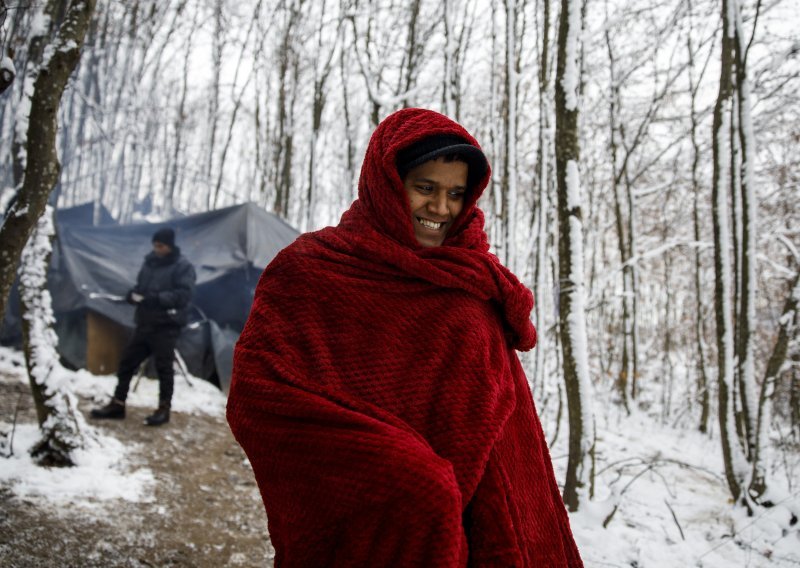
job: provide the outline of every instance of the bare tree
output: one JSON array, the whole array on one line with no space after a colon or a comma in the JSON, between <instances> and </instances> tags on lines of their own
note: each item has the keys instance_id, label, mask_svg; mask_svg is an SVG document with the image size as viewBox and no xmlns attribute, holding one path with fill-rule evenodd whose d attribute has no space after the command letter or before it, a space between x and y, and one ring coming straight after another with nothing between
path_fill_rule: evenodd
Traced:
<instances>
[{"instance_id":1,"label":"bare tree","mask_svg":"<svg viewBox=\"0 0 800 568\"><path fill-rule=\"evenodd\" d=\"M41 48L49 42L47 49L36 49L39 61L29 61L25 80L32 89L23 91L29 105L25 142L23 177L17 198L0 230L0 240L3 244L0 254L0 322L4 313L6 300L17 262L21 257L20 288L23 311L23 327L24 349L30 384L43 437L32 449L32 453L39 463L50 466L73 465L71 452L81 444L80 427L74 400L55 383L51 372L58 363L49 294L46 289L46 278L53 234L52 210L46 210L47 200L58 179L60 166L56 152L57 112L65 86L79 60L81 48L95 7L94 0L71 1L50 0L33 20L46 25L32 28L31 43Z\"/></svg>"},{"instance_id":2,"label":"bare tree","mask_svg":"<svg viewBox=\"0 0 800 568\"><path fill-rule=\"evenodd\" d=\"M409 96L410 91L416 80L416 76L419 59L421 55L421 47L418 43L418 28L417 24L420 14L420 8L421 0L410 0L408 8L408 12L409 16L408 20L406 44L404 73L405 77L403 91L405 95L402 106L407 107L411 106L411 100ZM401 88L396 90L401 93Z\"/></svg>"},{"instance_id":3,"label":"bare tree","mask_svg":"<svg viewBox=\"0 0 800 568\"><path fill-rule=\"evenodd\" d=\"M700 81L707 66L702 68L699 76L695 77L695 51L692 39L693 23L693 3L689 0L688 8L689 24L687 39L688 78L690 98L690 120L691 124L690 137L692 149L691 188L693 199L692 218L694 239L697 244L700 240L700 186L698 170L701 156L699 144L697 98ZM703 301L702 271L701 254L697 245L694 249L694 288L696 307L694 322L697 374L697 395L701 410L699 425L700 432L707 432L710 412L710 384L706 367L705 336L706 338L705 312Z\"/></svg>"},{"instance_id":4,"label":"bare tree","mask_svg":"<svg viewBox=\"0 0 800 568\"><path fill-rule=\"evenodd\" d=\"M289 206L290 196L293 183L294 129L294 110L296 97L295 88L299 80L298 74L299 56L294 45L295 29L301 16L301 10L304 0L285 0L283 7L283 26L278 56L279 76L276 143L274 150L274 167L276 192L273 209L275 213L286 218L290 216Z\"/></svg>"},{"instance_id":5,"label":"bare tree","mask_svg":"<svg viewBox=\"0 0 800 568\"><path fill-rule=\"evenodd\" d=\"M40 66L30 63L25 79L33 89L29 99L29 115L27 128L17 129L26 132L25 141L19 145L25 147L21 185L0 230L0 321L5 313L7 300L21 253L46 205L49 196L59 176L60 166L55 149L57 125L56 117L61 96L69 78L79 59L81 47L95 4L94 0L66 2L50 0L45 12L55 19L62 13L62 19L48 58L44 58L44 46L47 36L35 35L30 44L39 46L42 59Z\"/></svg>"},{"instance_id":6,"label":"bare tree","mask_svg":"<svg viewBox=\"0 0 800 568\"><path fill-rule=\"evenodd\" d=\"M716 339L718 354L718 413L726 479L733 498L738 501L742 494L742 479L736 465L745 459L737 442L733 412L734 354L732 308L731 304L732 290L731 262L729 248L730 238L728 198L727 184L730 180L730 153L731 149L730 120L733 104L733 91L732 78L734 37L731 33L733 21L732 0L722 0L722 36L719 92L714 111L713 128L713 159L712 208L714 240Z\"/></svg>"},{"instance_id":7,"label":"bare tree","mask_svg":"<svg viewBox=\"0 0 800 568\"><path fill-rule=\"evenodd\" d=\"M571 511L578 510L580 503L591 497L593 480L594 423L590 402L590 386L584 306L583 256L583 236L579 172L578 101L578 88L580 81L578 62L581 21L580 4L577 0L562 0L559 30L555 98L556 123L555 144L558 208L559 244L559 315L564 377L567 395L569 419L569 453L563 500Z\"/></svg>"},{"instance_id":8,"label":"bare tree","mask_svg":"<svg viewBox=\"0 0 800 568\"><path fill-rule=\"evenodd\" d=\"M770 408L767 403L771 398L784 365L792 338L796 336L800 322L798 308L800 308L800 270L798 270L789 285L784 306L779 319L779 328L766 369L757 404L757 418L755 431L756 439L753 451L751 479L748 489L751 498L757 502L767 493L767 473L763 454L767 448L767 428L770 423ZM797 403L795 399L795 412L797 408Z\"/></svg>"},{"instance_id":9,"label":"bare tree","mask_svg":"<svg viewBox=\"0 0 800 568\"><path fill-rule=\"evenodd\" d=\"M207 160L205 165L207 170L206 178L209 182L212 178L215 156L217 132L220 103L221 76L224 52L226 45L224 29L225 20L224 15L224 0L215 0L213 16L214 26L212 55L213 69L211 88L211 95L209 103L209 116L210 131L207 152ZM208 191L208 209L213 209L215 196L209 184ZM225 164L221 163L220 168Z\"/></svg>"},{"instance_id":10,"label":"bare tree","mask_svg":"<svg viewBox=\"0 0 800 568\"><path fill-rule=\"evenodd\" d=\"M538 58L539 64L538 80L539 94L539 117L536 185L538 192L535 211L531 218L531 223L536 232L536 247L533 274L536 285L535 289L538 295L535 305L535 315L539 330L538 347L535 354L534 387L543 385L545 378L545 353L550 350L548 333L544 333L542 328L545 324L545 316L543 296L547 287L548 268L547 263L547 254L550 247L550 226L552 211L552 196L553 176L551 171L552 157L552 136L549 128L553 121L550 84L552 49L550 44L551 24L551 7L550 0L543 0L542 21L536 28L542 32Z\"/></svg>"},{"instance_id":11,"label":"bare tree","mask_svg":"<svg viewBox=\"0 0 800 568\"><path fill-rule=\"evenodd\" d=\"M635 361L632 342L633 335L631 278L629 277L632 267L628 265L631 255L628 249L625 220L620 192L620 179L624 172L619 172L618 143L617 139L619 127L618 116L620 101L620 85L617 78L615 54L613 49L610 26L606 25L605 40L608 53L610 78L609 115L612 188L617 236L620 258L623 265L622 320L622 347L621 360L616 383L621 402L626 411L630 413L628 398L629 381L634 377ZM606 2L606 13L608 7Z\"/></svg>"},{"instance_id":12,"label":"bare tree","mask_svg":"<svg viewBox=\"0 0 800 568\"><path fill-rule=\"evenodd\" d=\"M193 41L197 28L197 20L199 12L195 10L192 23L186 43L184 54L184 61L179 102L173 123L174 129L174 148L168 182L166 188L166 208L174 211L174 202L176 195L180 193L179 186L181 156L184 151L184 135L187 116L187 99L189 87L189 61L192 51Z\"/></svg>"},{"instance_id":13,"label":"bare tree","mask_svg":"<svg viewBox=\"0 0 800 568\"><path fill-rule=\"evenodd\" d=\"M322 128L322 117L328 97L326 86L333 68L333 63L337 45L330 45L324 48L324 37L325 23L327 14L326 9L327 2L323 0L321 4L314 56L312 61L313 69L313 97L311 109L312 118L311 123L311 134L309 142L309 157L305 221L306 229L312 229L315 225L316 202L318 198L317 177L317 156L319 140ZM343 19L340 12L337 22L337 28L341 27ZM338 28L334 37L338 40L341 36Z\"/></svg>"},{"instance_id":14,"label":"bare tree","mask_svg":"<svg viewBox=\"0 0 800 568\"><path fill-rule=\"evenodd\" d=\"M735 103L739 146L741 150L741 158L739 183L741 240L739 283L736 356L739 388L740 393L748 459L752 460L756 454L756 414L754 352L754 336L752 328L755 321L756 273L757 258L756 253L757 228L756 213L756 196L753 177L755 156L752 120L750 114L750 90L747 69L747 47L745 43L739 0L731 0L734 30L733 61L735 72Z\"/></svg>"},{"instance_id":15,"label":"bare tree","mask_svg":"<svg viewBox=\"0 0 800 568\"><path fill-rule=\"evenodd\" d=\"M520 71L517 44L517 26L518 4L517 0L504 0L506 21L505 46L504 119L504 146L502 175L499 188L502 196L501 215L503 226L503 243L502 248L505 264L518 273L516 240L518 208L517 207L518 192L517 165L517 139L518 135L517 106L518 84Z\"/></svg>"}]
</instances>

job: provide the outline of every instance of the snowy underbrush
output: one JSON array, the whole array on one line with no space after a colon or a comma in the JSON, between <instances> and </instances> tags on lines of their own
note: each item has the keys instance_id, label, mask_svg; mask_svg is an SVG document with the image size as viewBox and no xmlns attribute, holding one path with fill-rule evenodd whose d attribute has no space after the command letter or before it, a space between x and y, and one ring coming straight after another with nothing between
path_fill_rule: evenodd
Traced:
<instances>
[{"instance_id":1,"label":"snowy underbrush","mask_svg":"<svg viewBox=\"0 0 800 568\"><path fill-rule=\"evenodd\" d=\"M137 467L134 457L137 448L136 444L124 444L113 437L104 435L89 422L83 426L89 430L82 432L86 447L74 452L75 468L46 468L35 465L28 451L38 440L40 432L36 423L17 423L13 417L3 416L0 425L0 484L10 488L17 497L29 499L41 499L52 503L77 505L86 508L92 508L109 499L121 499L134 502L152 502L156 479L148 468ZM173 411L195 414L224 415L225 396L211 384L193 377L186 379L176 376ZM95 376L86 371L69 371L57 365L54 379L68 391L97 403L104 403L110 399L116 382L113 376ZM23 357L20 352L0 347L0 381L28 382ZM155 407L158 399L158 381L143 378L126 402L135 407Z\"/></svg>"},{"instance_id":2,"label":"snowy underbrush","mask_svg":"<svg viewBox=\"0 0 800 568\"><path fill-rule=\"evenodd\" d=\"M73 457L77 465L69 468L48 468L39 466L34 463L28 451L39 439L40 433L37 424L17 424L12 428L11 424L0 422L0 433L6 433L7 444L3 444L4 455L0 459L0 484L9 486L17 498L32 500L41 500L57 505L68 505L101 510L102 502L114 499L121 499L132 502L152 502L155 479L150 469L135 467L130 458L137 448L133 445L125 445L113 437L96 433L88 440L85 448L74 451Z\"/></svg>"},{"instance_id":3,"label":"snowy underbrush","mask_svg":"<svg viewBox=\"0 0 800 568\"><path fill-rule=\"evenodd\" d=\"M734 507L725 478L720 445L712 414L710 434L700 434L696 413L673 401L673 409L667 416L661 407L664 398L654 392L650 402L644 393L640 403L632 404L632 413L629 417L622 408L613 402L614 392L596 392L594 406L597 429L595 499L576 514L571 515L571 523L587 567L720 567L800 566L800 524L791 522L793 512L797 516L800 500L796 485L793 492L785 468L792 467L773 446L771 458L770 497L776 506L758 510L750 517L742 507ZM553 450L558 478L563 479L566 462L566 431L562 433ZM796 450L788 459L797 461Z\"/></svg>"}]
</instances>

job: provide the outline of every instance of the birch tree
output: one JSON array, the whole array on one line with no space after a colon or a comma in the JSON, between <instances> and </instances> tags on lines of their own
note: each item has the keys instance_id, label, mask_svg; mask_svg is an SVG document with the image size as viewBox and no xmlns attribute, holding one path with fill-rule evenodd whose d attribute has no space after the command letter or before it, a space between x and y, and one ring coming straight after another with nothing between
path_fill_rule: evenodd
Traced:
<instances>
[{"instance_id":1,"label":"birch tree","mask_svg":"<svg viewBox=\"0 0 800 568\"><path fill-rule=\"evenodd\" d=\"M588 363L588 349L584 307L583 240L580 181L579 177L578 88L580 81L578 59L580 46L581 20L581 4L576 0L562 0L558 37L557 67L555 86L555 109L556 119L555 150L558 208L559 246L559 315L564 377L567 395L569 420L569 453L563 500L570 511L577 511L581 502L591 497L593 480L594 421L590 404L590 383Z\"/></svg>"}]
</instances>

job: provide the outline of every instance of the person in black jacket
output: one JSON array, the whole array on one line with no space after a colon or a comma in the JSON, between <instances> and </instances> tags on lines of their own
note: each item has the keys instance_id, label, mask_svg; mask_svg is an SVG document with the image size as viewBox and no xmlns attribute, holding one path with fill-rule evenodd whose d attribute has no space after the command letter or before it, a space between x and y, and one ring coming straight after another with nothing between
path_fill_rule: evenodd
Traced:
<instances>
[{"instance_id":1,"label":"person in black jacket","mask_svg":"<svg viewBox=\"0 0 800 568\"><path fill-rule=\"evenodd\" d=\"M123 419L125 415L125 403L132 377L146 357L153 356L159 380L159 408L146 419L146 424L153 426L161 425L169 421L174 381L174 349L182 327L187 323L189 307L196 279L195 271L192 265L180 252L179 247L175 246L175 234L172 228L161 228L152 237L153 251L146 256L138 275L136 285L127 293L126 300L136 306L134 335L123 352L117 373L118 381L114 396L107 405L92 410L90 414L93 419Z\"/></svg>"}]
</instances>

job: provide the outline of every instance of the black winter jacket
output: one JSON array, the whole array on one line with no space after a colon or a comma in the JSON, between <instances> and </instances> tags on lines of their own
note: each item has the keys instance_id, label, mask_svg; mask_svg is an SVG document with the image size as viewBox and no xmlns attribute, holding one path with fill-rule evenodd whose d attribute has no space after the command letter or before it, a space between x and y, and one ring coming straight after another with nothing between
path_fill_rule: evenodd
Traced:
<instances>
[{"instance_id":1,"label":"black winter jacket","mask_svg":"<svg viewBox=\"0 0 800 568\"><path fill-rule=\"evenodd\" d=\"M128 293L127 300L133 303L132 294L137 293L145 298L136 305L135 320L138 327L158 327L169 326L182 327L188 322L189 306L193 293L196 277L194 267L180 252L179 247L175 247L166 257L160 257L151 252L147 255L137 277L137 285Z\"/></svg>"}]
</instances>

